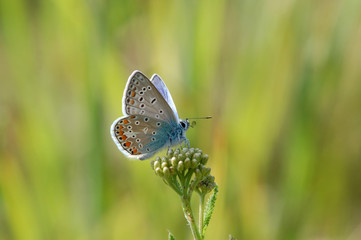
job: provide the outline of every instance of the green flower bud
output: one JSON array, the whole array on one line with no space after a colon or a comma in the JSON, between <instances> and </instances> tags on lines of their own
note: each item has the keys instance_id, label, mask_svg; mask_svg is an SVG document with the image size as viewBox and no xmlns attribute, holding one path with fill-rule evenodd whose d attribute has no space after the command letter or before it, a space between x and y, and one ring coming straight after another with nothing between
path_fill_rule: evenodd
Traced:
<instances>
[{"instance_id":1,"label":"green flower bud","mask_svg":"<svg viewBox=\"0 0 361 240\"><path fill-rule=\"evenodd\" d=\"M164 174L163 173L162 169L158 167L158 169L157 167L155 171L158 176L163 177Z\"/></svg>"},{"instance_id":2,"label":"green flower bud","mask_svg":"<svg viewBox=\"0 0 361 240\"><path fill-rule=\"evenodd\" d=\"M195 153L193 156L193 158L197 160L198 161L200 161L201 155L201 153Z\"/></svg>"},{"instance_id":3,"label":"green flower bud","mask_svg":"<svg viewBox=\"0 0 361 240\"><path fill-rule=\"evenodd\" d=\"M169 158L173 157L174 152L172 148L169 148L167 154Z\"/></svg>"},{"instance_id":4,"label":"green flower bud","mask_svg":"<svg viewBox=\"0 0 361 240\"><path fill-rule=\"evenodd\" d=\"M178 168L177 166L178 171L183 171L184 169L184 165L183 161L179 161L178 164Z\"/></svg>"},{"instance_id":5,"label":"green flower bud","mask_svg":"<svg viewBox=\"0 0 361 240\"><path fill-rule=\"evenodd\" d=\"M170 175L170 171L168 167L164 167L163 169L164 177L168 178Z\"/></svg>"},{"instance_id":6,"label":"green flower bud","mask_svg":"<svg viewBox=\"0 0 361 240\"><path fill-rule=\"evenodd\" d=\"M188 148L183 148L182 151L183 155L184 154L188 151Z\"/></svg>"},{"instance_id":7,"label":"green flower bud","mask_svg":"<svg viewBox=\"0 0 361 240\"><path fill-rule=\"evenodd\" d=\"M164 155L162 158L162 163L165 163L163 162L168 163L168 157L167 159Z\"/></svg>"},{"instance_id":8,"label":"green flower bud","mask_svg":"<svg viewBox=\"0 0 361 240\"><path fill-rule=\"evenodd\" d=\"M192 159L191 164L191 168L193 169L197 168L197 167L199 163L196 159Z\"/></svg>"},{"instance_id":9,"label":"green flower bud","mask_svg":"<svg viewBox=\"0 0 361 240\"><path fill-rule=\"evenodd\" d=\"M198 168L195 170L196 178L201 179L202 178L202 174L200 169Z\"/></svg>"},{"instance_id":10,"label":"green flower bud","mask_svg":"<svg viewBox=\"0 0 361 240\"><path fill-rule=\"evenodd\" d=\"M205 165L208 161L209 156L206 154L204 155L203 155L201 159L201 163Z\"/></svg>"},{"instance_id":11,"label":"green flower bud","mask_svg":"<svg viewBox=\"0 0 361 240\"><path fill-rule=\"evenodd\" d=\"M175 168L172 166L170 166L169 169L171 175L174 175L176 172Z\"/></svg>"},{"instance_id":12,"label":"green flower bud","mask_svg":"<svg viewBox=\"0 0 361 240\"><path fill-rule=\"evenodd\" d=\"M204 177L209 175L211 171L211 168L202 168L201 173L202 171L202 174Z\"/></svg>"},{"instance_id":13,"label":"green flower bud","mask_svg":"<svg viewBox=\"0 0 361 240\"><path fill-rule=\"evenodd\" d=\"M166 162L162 162L161 167L162 168L168 167L168 163Z\"/></svg>"},{"instance_id":14,"label":"green flower bud","mask_svg":"<svg viewBox=\"0 0 361 240\"><path fill-rule=\"evenodd\" d=\"M190 158L192 158L195 152L195 149L194 148L190 148L189 150L190 156Z\"/></svg>"},{"instance_id":15,"label":"green flower bud","mask_svg":"<svg viewBox=\"0 0 361 240\"><path fill-rule=\"evenodd\" d=\"M172 157L170 160L170 161L172 165L172 166L177 167L178 161L179 160L175 157Z\"/></svg>"},{"instance_id":16,"label":"green flower bud","mask_svg":"<svg viewBox=\"0 0 361 240\"><path fill-rule=\"evenodd\" d=\"M186 158L184 162L185 169L189 169L191 165L191 162L189 158Z\"/></svg>"},{"instance_id":17,"label":"green flower bud","mask_svg":"<svg viewBox=\"0 0 361 240\"><path fill-rule=\"evenodd\" d=\"M182 154L179 154L177 158L179 158L177 159L183 161L185 158L186 157Z\"/></svg>"},{"instance_id":18,"label":"green flower bud","mask_svg":"<svg viewBox=\"0 0 361 240\"><path fill-rule=\"evenodd\" d=\"M161 161L157 160L155 161L154 162L154 169L156 169L160 167L160 162Z\"/></svg>"}]
</instances>

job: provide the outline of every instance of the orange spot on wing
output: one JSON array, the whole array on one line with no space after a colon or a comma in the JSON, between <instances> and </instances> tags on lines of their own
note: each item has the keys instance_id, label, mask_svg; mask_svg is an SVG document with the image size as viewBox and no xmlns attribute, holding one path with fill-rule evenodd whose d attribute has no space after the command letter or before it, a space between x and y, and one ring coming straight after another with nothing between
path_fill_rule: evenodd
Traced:
<instances>
[{"instance_id":1,"label":"orange spot on wing","mask_svg":"<svg viewBox=\"0 0 361 240\"><path fill-rule=\"evenodd\" d=\"M124 119L123 122L124 124L128 124L130 122L128 120Z\"/></svg>"},{"instance_id":2,"label":"orange spot on wing","mask_svg":"<svg viewBox=\"0 0 361 240\"><path fill-rule=\"evenodd\" d=\"M130 116L130 119L134 119L136 117L134 116Z\"/></svg>"},{"instance_id":3,"label":"orange spot on wing","mask_svg":"<svg viewBox=\"0 0 361 240\"><path fill-rule=\"evenodd\" d=\"M131 97L133 97L137 94L134 92L133 92L131 93Z\"/></svg>"},{"instance_id":4,"label":"orange spot on wing","mask_svg":"<svg viewBox=\"0 0 361 240\"><path fill-rule=\"evenodd\" d=\"M123 141L127 139L128 138L124 135L121 136Z\"/></svg>"},{"instance_id":5,"label":"orange spot on wing","mask_svg":"<svg viewBox=\"0 0 361 240\"><path fill-rule=\"evenodd\" d=\"M119 131L119 135L123 135L125 133L123 131Z\"/></svg>"},{"instance_id":6,"label":"orange spot on wing","mask_svg":"<svg viewBox=\"0 0 361 240\"><path fill-rule=\"evenodd\" d=\"M125 143L126 147L128 147L129 148L131 144L132 143L128 141Z\"/></svg>"},{"instance_id":7,"label":"orange spot on wing","mask_svg":"<svg viewBox=\"0 0 361 240\"><path fill-rule=\"evenodd\" d=\"M130 104L134 104L134 100L132 98L130 101Z\"/></svg>"}]
</instances>

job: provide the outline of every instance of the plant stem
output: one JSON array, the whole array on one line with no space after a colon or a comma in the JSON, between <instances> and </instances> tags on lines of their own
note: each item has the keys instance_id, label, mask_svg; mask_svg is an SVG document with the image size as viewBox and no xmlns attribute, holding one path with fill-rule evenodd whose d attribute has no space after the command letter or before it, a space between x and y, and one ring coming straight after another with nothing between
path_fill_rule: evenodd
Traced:
<instances>
[{"instance_id":1,"label":"plant stem","mask_svg":"<svg viewBox=\"0 0 361 240\"><path fill-rule=\"evenodd\" d=\"M203 226L204 212L204 208L205 194L200 194L200 198L199 213L199 228L202 235L203 235Z\"/></svg>"},{"instance_id":2,"label":"plant stem","mask_svg":"<svg viewBox=\"0 0 361 240\"><path fill-rule=\"evenodd\" d=\"M193 213L191 208L190 199L189 197L182 197L182 206L183 210L186 220L187 220L192 232L194 240L202 240L202 239L197 226L194 219Z\"/></svg>"}]
</instances>

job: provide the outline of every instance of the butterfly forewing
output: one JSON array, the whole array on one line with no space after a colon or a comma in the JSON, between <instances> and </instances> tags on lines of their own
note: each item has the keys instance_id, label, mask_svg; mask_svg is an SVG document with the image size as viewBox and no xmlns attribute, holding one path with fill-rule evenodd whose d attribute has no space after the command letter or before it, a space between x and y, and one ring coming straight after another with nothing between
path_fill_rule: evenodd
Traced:
<instances>
[{"instance_id":1,"label":"butterfly forewing","mask_svg":"<svg viewBox=\"0 0 361 240\"><path fill-rule=\"evenodd\" d=\"M126 88L124 92L123 101L123 113L126 115L136 115L147 116L152 118L161 120L169 122L178 122L178 119L169 105L154 85L145 75L138 71L135 71L129 78Z\"/></svg>"},{"instance_id":2,"label":"butterfly forewing","mask_svg":"<svg viewBox=\"0 0 361 240\"><path fill-rule=\"evenodd\" d=\"M165 121L160 119L156 119L148 116L138 115L130 115L115 120L112 126L111 131L112 136L118 147L126 156L141 159L146 159L150 157L166 145L170 138L164 133L171 130L171 125Z\"/></svg>"},{"instance_id":3,"label":"butterfly forewing","mask_svg":"<svg viewBox=\"0 0 361 240\"><path fill-rule=\"evenodd\" d=\"M154 74L151 79L151 81L156 88L163 97L168 104L172 110L177 119L179 118L178 115L175 104L169 91L164 82L160 77L159 75L155 74Z\"/></svg>"}]
</instances>

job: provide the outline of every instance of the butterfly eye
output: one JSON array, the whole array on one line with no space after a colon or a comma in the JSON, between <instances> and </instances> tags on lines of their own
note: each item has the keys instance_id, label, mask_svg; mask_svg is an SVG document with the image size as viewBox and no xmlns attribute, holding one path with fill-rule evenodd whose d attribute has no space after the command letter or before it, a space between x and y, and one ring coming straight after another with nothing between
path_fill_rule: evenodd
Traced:
<instances>
[{"instance_id":1,"label":"butterfly eye","mask_svg":"<svg viewBox=\"0 0 361 240\"><path fill-rule=\"evenodd\" d=\"M181 127L185 129L186 128L186 124L182 121L183 122L180 122Z\"/></svg>"}]
</instances>

